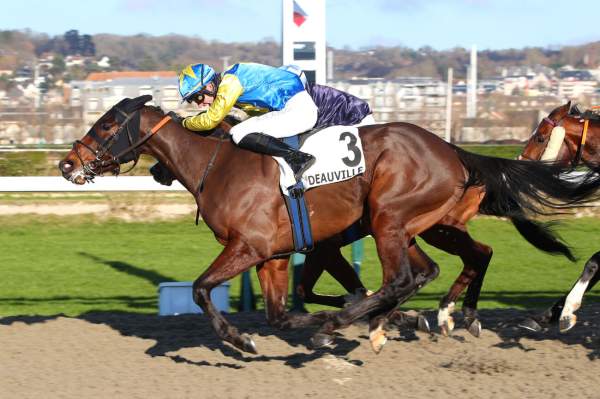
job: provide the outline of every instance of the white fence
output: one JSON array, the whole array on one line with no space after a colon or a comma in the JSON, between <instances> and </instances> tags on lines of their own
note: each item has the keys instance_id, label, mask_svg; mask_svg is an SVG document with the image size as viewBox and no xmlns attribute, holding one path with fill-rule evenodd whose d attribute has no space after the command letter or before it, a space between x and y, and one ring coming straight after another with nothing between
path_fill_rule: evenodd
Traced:
<instances>
[{"instance_id":1,"label":"white fence","mask_svg":"<svg viewBox=\"0 0 600 399\"><path fill-rule=\"evenodd\" d=\"M95 178L94 183L87 183L84 185L76 185L61 177L55 177L22 176L18 177L0 177L0 192L87 192L110 191L187 191L180 183L175 180L171 186L163 186L158 183L150 176L108 176Z\"/></svg>"},{"instance_id":2,"label":"white fence","mask_svg":"<svg viewBox=\"0 0 600 399\"><path fill-rule=\"evenodd\" d=\"M84 185L76 185L61 177L31 176L7 177L0 177L0 192L114 192L137 191L187 191L178 181L174 181L171 186L165 186L158 183L150 176L106 176L96 178L93 183L87 183ZM564 176L569 179L576 179L582 177L585 173L577 171Z\"/></svg>"}]
</instances>

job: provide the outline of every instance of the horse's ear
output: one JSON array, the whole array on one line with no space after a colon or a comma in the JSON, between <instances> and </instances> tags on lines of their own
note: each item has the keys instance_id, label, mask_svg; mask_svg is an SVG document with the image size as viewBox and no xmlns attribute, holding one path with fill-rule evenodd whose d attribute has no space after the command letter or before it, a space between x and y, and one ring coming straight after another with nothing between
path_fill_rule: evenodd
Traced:
<instances>
[{"instance_id":1,"label":"horse's ear","mask_svg":"<svg viewBox=\"0 0 600 399\"><path fill-rule=\"evenodd\" d=\"M567 114L570 114L571 112L571 110L573 105L571 100L568 100L567 104L565 106L567 109Z\"/></svg>"},{"instance_id":2,"label":"horse's ear","mask_svg":"<svg viewBox=\"0 0 600 399\"><path fill-rule=\"evenodd\" d=\"M146 103L154 98L150 95L144 95L134 98L127 98L118 103L117 106L122 109L126 112L129 113L136 111L142 107Z\"/></svg>"},{"instance_id":3,"label":"horse's ear","mask_svg":"<svg viewBox=\"0 0 600 399\"><path fill-rule=\"evenodd\" d=\"M129 100L127 104L128 111L131 112L136 110L140 108L145 104L150 101L154 98L150 95L143 95Z\"/></svg>"}]
</instances>

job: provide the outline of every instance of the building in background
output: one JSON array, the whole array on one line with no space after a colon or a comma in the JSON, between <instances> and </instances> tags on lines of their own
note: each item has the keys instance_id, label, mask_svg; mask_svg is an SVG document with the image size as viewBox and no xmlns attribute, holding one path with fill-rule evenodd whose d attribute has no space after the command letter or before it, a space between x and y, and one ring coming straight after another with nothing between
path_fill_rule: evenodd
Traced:
<instances>
[{"instance_id":1,"label":"building in background","mask_svg":"<svg viewBox=\"0 0 600 399\"><path fill-rule=\"evenodd\" d=\"M598 82L590 72L591 71L585 70L573 69L569 67L565 67L560 69L558 73L558 83L557 94L559 98L566 99L571 99L581 97L579 96L593 95L596 91L598 87Z\"/></svg>"},{"instance_id":2,"label":"building in background","mask_svg":"<svg viewBox=\"0 0 600 399\"><path fill-rule=\"evenodd\" d=\"M123 72L103 72L91 73L84 81L71 81L70 104L74 107L81 107L84 125L90 126L111 107L126 97L133 98L143 95L152 95L153 100L147 104L160 106L166 111L174 110L179 111L182 107L179 96L177 74L171 71L125 71Z\"/></svg>"}]
</instances>

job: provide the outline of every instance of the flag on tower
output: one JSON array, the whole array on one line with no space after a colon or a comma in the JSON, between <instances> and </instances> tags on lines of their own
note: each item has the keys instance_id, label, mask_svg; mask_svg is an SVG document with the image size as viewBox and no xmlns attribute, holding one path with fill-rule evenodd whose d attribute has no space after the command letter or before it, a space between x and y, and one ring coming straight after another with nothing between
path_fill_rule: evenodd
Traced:
<instances>
[{"instance_id":1,"label":"flag on tower","mask_svg":"<svg viewBox=\"0 0 600 399\"><path fill-rule=\"evenodd\" d=\"M306 13L298 4L295 0L294 0L293 5L294 3L294 10L293 15L294 23L299 27L304 23L308 15Z\"/></svg>"}]
</instances>

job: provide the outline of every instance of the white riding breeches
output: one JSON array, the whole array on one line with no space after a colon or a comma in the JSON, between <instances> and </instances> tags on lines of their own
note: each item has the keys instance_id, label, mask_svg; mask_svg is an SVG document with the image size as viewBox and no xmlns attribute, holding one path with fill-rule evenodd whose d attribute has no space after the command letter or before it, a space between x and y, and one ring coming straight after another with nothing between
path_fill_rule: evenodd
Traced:
<instances>
[{"instance_id":1,"label":"white riding breeches","mask_svg":"<svg viewBox=\"0 0 600 399\"><path fill-rule=\"evenodd\" d=\"M235 143L239 143L247 134L254 133L262 133L277 138L287 137L299 134L311 129L316 125L318 114L318 109L311 97L306 91L301 91L290 98L282 109L278 111L272 111L260 116L252 117L231 128L230 132Z\"/></svg>"}]
</instances>

